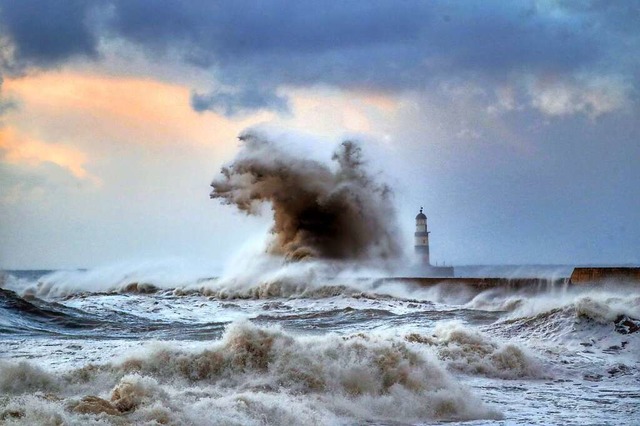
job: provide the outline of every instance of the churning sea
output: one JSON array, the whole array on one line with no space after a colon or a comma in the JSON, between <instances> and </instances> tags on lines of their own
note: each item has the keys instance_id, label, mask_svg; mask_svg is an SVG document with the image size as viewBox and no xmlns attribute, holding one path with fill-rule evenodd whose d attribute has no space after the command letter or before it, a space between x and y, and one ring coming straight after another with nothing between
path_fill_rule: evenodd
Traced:
<instances>
[{"instance_id":1,"label":"churning sea","mask_svg":"<svg viewBox=\"0 0 640 426\"><path fill-rule=\"evenodd\" d=\"M640 310L640 287L610 284L594 287L555 285L532 289L495 288L481 291L463 285L441 284L428 287L380 281L363 274L338 274L324 280L324 270L302 265L264 274L237 273L232 277L213 277L196 273L176 274L148 265L140 269L130 267L64 271L5 271L0 279L0 424L43 425L129 425L358 425L362 424L567 425L640 425L640 332L636 332ZM500 269L487 270L468 268L466 276L506 272ZM570 268L546 269L550 277L570 273Z\"/></svg>"}]
</instances>

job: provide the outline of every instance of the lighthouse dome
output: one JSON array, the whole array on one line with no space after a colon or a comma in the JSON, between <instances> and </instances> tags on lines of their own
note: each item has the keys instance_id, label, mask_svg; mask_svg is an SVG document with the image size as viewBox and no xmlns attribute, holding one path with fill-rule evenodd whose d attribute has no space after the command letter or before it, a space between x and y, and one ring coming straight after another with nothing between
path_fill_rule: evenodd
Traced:
<instances>
[{"instance_id":1,"label":"lighthouse dome","mask_svg":"<svg viewBox=\"0 0 640 426\"><path fill-rule=\"evenodd\" d=\"M416 217L416 220L423 219L427 219L426 215L423 214L423 208L420 208L420 212L419 213Z\"/></svg>"}]
</instances>

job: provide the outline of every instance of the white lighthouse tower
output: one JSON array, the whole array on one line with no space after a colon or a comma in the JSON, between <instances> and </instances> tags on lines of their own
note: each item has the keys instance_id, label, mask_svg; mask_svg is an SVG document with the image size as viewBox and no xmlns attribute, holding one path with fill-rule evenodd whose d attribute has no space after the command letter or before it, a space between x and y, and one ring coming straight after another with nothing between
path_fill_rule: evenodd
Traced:
<instances>
[{"instance_id":1,"label":"white lighthouse tower","mask_svg":"<svg viewBox=\"0 0 640 426\"><path fill-rule=\"evenodd\" d=\"M430 266L429 249L429 232L427 228L427 218L423 211L422 206L419 213L416 217L416 231L414 235L415 237L415 252L422 266Z\"/></svg>"},{"instance_id":2,"label":"white lighthouse tower","mask_svg":"<svg viewBox=\"0 0 640 426\"><path fill-rule=\"evenodd\" d=\"M450 266L431 266L430 261L429 233L427 225L427 218L421 206L419 214L415 217L416 223L416 229L414 234L415 240L414 248L418 262L412 267L412 273L419 277L445 278L454 276L454 268Z\"/></svg>"}]
</instances>

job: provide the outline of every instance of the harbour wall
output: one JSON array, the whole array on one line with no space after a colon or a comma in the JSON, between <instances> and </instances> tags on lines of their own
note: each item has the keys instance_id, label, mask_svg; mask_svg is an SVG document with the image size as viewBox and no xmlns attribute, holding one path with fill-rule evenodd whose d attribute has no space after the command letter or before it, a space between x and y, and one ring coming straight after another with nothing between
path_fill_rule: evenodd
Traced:
<instances>
[{"instance_id":1,"label":"harbour wall","mask_svg":"<svg viewBox=\"0 0 640 426\"><path fill-rule=\"evenodd\" d=\"M604 282L611 282L611 281L627 283L640 283L640 267L576 267L573 271L569 280L571 284L578 284Z\"/></svg>"},{"instance_id":2,"label":"harbour wall","mask_svg":"<svg viewBox=\"0 0 640 426\"><path fill-rule=\"evenodd\" d=\"M535 277L529 278L511 278L497 277L493 278L453 277L401 277L385 278L378 280L380 284L391 282L398 282L425 287L440 285L461 285L480 290L495 288L506 288L514 290L523 290L542 291L573 286L594 285L640 285L640 267L580 267L574 269L570 277L554 278Z\"/></svg>"}]
</instances>

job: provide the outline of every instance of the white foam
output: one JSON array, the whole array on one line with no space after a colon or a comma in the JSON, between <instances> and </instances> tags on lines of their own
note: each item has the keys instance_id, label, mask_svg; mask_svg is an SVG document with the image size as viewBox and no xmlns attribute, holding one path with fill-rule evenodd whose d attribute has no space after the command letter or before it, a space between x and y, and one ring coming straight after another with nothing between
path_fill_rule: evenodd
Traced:
<instances>
[{"instance_id":1,"label":"white foam","mask_svg":"<svg viewBox=\"0 0 640 426\"><path fill-rule=\"evenodd\" d=\"M543 378L548 374L542 364L529 350L514 343L503 343L458 321L439 322L430 335L413 334L407 335L407 340L429 345L434 349L439 359L445 362L449 369L468 374L504 379Z\"/></svg>"},{"instance_id":2,"label":"white foam","mask_svg":"<svg viewBox=\"0 0 640 426\"><path fill-rule=\"evenodd\" d=\"M87 270L64 270L56 271L39 278L36 283L24 286L17 290L22 294L31 294L41 298L56 298L85 293L120 292L124 291L143 292L155 289L191 288L197 286L198 282L218 275L218 271L177 259L170 260L135 262L126 262L94 268Z\"/></svg>"},{"instance_id":3,"label":"white foam","mask_svg":"<svg viewBox=\"0 0 640 426\"><path fill-rule=\"evenodd\" d=\"M0 402L0 413L14 406L24 391L37 392L52 391L50 383L60 383L53 391L63 403L44 402L20 408L21 417L15 420L33 419L45 412L73 422L80 417L98 420L108 417L115 407L120 415L134 422L158 416L168 421L181 423L200 418L202 424L219 424L218 419L242 419L242 424L283 423L309 424L334 420L338 423L372 421L394 421L415 422L431 420L453 420L500 417L496 411L488 407L444 370L427 351L411 347L402 340L373 335L299 337L276 329L258 327L241 321L230 326L221 341L211 343L206 350L188 351L169 346L145 352L118 363L70 370L64 373L45 373L27 365L3 365L4 369L18 368L39 379L24 388L6 387L8 398Z\"/></svg>"}]
</instances>

